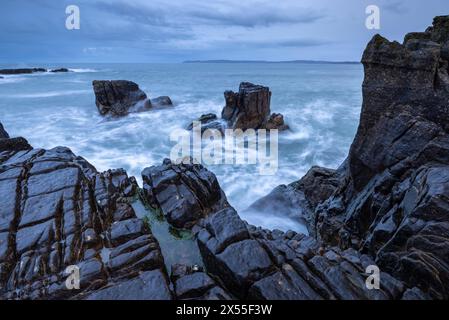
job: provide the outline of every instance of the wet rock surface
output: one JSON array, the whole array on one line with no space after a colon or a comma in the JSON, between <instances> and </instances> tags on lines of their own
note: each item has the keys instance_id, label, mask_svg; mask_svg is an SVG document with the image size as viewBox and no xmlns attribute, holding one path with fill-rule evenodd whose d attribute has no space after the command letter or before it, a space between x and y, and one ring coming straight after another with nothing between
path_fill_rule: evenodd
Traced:
<instances>
[{"instance_id":1,"label":"wet rock surface","mask_svg":"<svg viewBox=\"0 0 449 320\"><path fill-rule=\"evenodd\" d=\"M0 297L7 299L50 299L77 298L108 299L112 298L129 299L145 298L164 299L171 297L162 257L158 243L144 223L134 215L133 209L124 199L135 191L135 180L128 177L123 170L111 170L100 174L83 158L75 156L69 149L60 147L51 150L35 149L23 151L12 151L0 161L0 191L3 199L0 209ZM66 285L67 275L65 271L68 266L78 266L80 274L80 289L69 290Z\"/></svg>"},{"instance_id":2,"label":"wet rock surface","mask_svg":"<svg viewBox=\"0 0 449 320\"><path fill-rule=\"evenodd\" d=\"M175 165L167 158L161 166L155 166L145 169L142 173L144 194L148 203L160 209L167 219L169 223L178 228L190 228L199 220L212 212L220 209L229 206L226 197L220 187L215 175L200 165L190 164Z\"/></svg>"},{"instance_id":3,"label":"wet rock surface","mask_svg":"<svg viewBox=\"0 0 449 320\"><path fill-rule=\"evenodd\" d=\"M142 103L141 109L148 109L152 104L144 104L144 102L147 98L147 96L139 87L136 83L124 80L114 80L110 81L106 80L96 80L92 82L96 100L96 105L101 115L123 116L128 114L137 103Z\"/></svg>"},{"instance_id":4,"label":"wet rock surface","mask_svg":"<svg viewBox=\"0 0 449 320\"><path fill-rule=\"evenodd\" d=\"M9 138L9 134L6 131L1 123L0 124L0 139L2 139Z\"/></svg>"},{"instance_id":5,"label":"wet rock surface","mask_svg":"<svg viewBox=\"0 0 449 320\"><path fill-rule=\"evenodd\" d=\"M162 96L152 99L151 100L151 105L154 107L164 107L173 106L173 103L170 97L166 96Z\"/></svg>"},{"instance_id":6,"label":"wet rock surface","mask_svg":"<svg viewBox=\"0 0 449 320\"><path fill-rule=\"evenodd\" d=\"M369 255L379 268L402 283L405 289L402 299L447 299L449 295L448 277L449 273L449 239L448 234L449 213L448 182L449 150L448 117L449 85L447 48L449 16L435 18L433 26L421 33L411 33L406 36L403 44L390 42L377 34L367 46L362 60L365 70L365 77L363 85L363 103L360 124L347 161L336 176L330 171L317 180L305 177L297 184L306 196L308 203L307 209L313 210L311 224L319 242L345 250L349 249ZM316 180L320 187L310 182Z\"/></svg>"},{"instance_id":7,"label":"wet rock surface","mask_svg":"<svg viewBox=\"0 0 449 320\"><path fill-rule=\"evenodd\" d=\"M137 84L131 81L123 80L94 80L92 83L96 101L96 105L100 114L104 116L109 115L115 117L120 117L128 115L130 113L147 111L154 107L169 107L174 105L169 96L162 96L152 99L148 99L146 93L141 90Z\"/></svg>"},{"instance_id":8,"label":"wet rock surface","mask_svg":"<svg viewBox=\"0 0 449 320\"><path fill-rule=\"evenodd\" d=\"M205 114L195 121L201 122L202 126L202 132L208 129L217 129L223 134L226 128L233 129L239 129L244 130L251 129L258 130L256 129L278 130L283 131L289 129L288 125L284 123L284 118L282 114L275 113L271 114L270 108L271 100L271 90L267 87L246 82L242 82L239 87L239 92L227 91L224 92L225 102L226 104L222 111L220 120L215 114ZM187 130L192 130L194 124L190 124Z\"/></svg>"},{"instance_id":9,"label":"wet rock surface","mask_svg":"<svg viewBox=\"0 0 449 320\"><path fill-rule=\"evenodd\" d=\"M226 128L226 125L218 118L216 114L210 113L208 114L204 114L202 115L196 120L195 121L201 124L201 134L210 129L211 130L218 130L223 135ZM195 122L193 122L187 126L187 130L193 130Z\"/></svg>"},{"instance_id":10,"label":"wet rock surface","mask_svg":"<svg viewBox=\"0 0 449 320\"><path fill-rule=\"evenodd\" d=\"M42 72L47 72L47 69L43 68L20 68L18 69L0 69L0 74L7 75L28 74Z\"/></svg>"},{"instance_id":11,"label":"wet rock surface","mask_svg":"<svg viewBox=\"0 0 449 320\"><path fill-rule=\"evenodd\" d=\"M272 93L268 87L257 85L247 82L242 82L239 87L239 92L227 91L224 93L226 104L222 111L222 119L228 122L228 128L245 130L250 129L277 129L282 131L288 129L288 127L284 122L283 115L274 113L270 114L271 95Z\"/></svg>"},{"instance_id":12,"label":"wet rock surface","mask_svg":"<svg viewBox=\"0 0 449 320\"><path fill-rule=\"evenodd\" d=\"M226 104L222 112L222 118L227 121L230 128L246 130L247 129L258 129L264 126L270 114L271 90L267 87L261 86L246 82L240 84L238 93L227 91L224 93Z\"/></svg>"},{"instance_id":13,"label":"wet rock surface","mask_svg":"<svg viewBox=\"0 0 449 320\"><path fill-rule=\"evenodd\" d=\"M59 73L70 72L70 70L66 68L56 68L58 69L54 69L50 70L50 72L55 73Z\"/></svg>"}]
</instances>

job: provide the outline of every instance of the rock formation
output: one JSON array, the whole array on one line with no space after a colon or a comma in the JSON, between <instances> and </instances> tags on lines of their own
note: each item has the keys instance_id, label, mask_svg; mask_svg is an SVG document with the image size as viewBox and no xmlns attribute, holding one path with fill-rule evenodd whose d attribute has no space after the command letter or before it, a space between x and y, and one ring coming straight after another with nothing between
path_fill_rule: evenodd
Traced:
<instances>
[{"instance_id":1,"label":"rock formation","mask_svg":"<svg viewBox=\"0 0 449 320\"><path fill-rule=\"evenodd\" d=\"M27 74L42 72L47 72L47 69L43 68L22 68L20 69L0 69L0 74L8 75Z\"/></svg>"},{"instance_id":2,"label":"rock formation","mask_svg":"<svg viewBox=\"0 0 449 320\"><path fill-rule=\"evenodd\" d=\"M0 69L0 74L8 75L27 74L45 72L51 72L55 73L66 72L70 72L70 70L66 68L49 69L43 68L21 68L17 69Z\"/></svg>"},{"instance_id":3,"label":"rock formation","mask_svg":"<svg viewBox=\"0 0 449 320\"><path fill-rule=\"evenodd\" d=\"M110 115L116 117L124 116L132 112L137 112L146 111L154 107L173 106L171 99L166 96L159 97L151 100L147 99L147 95L139 87L136 83L125 80L95 80L92 82L96 100L96 105L101 115Z\"/></svg>"},{"instance_id":4,"label":"rock formation","mask_svg":"<svg viewBox=\"0 0 449 320\"><path fill-rule=\"evenodd\" d=\"M59 69L54 69L50 70L50 72L57 73L70 72L70 70L66 68L57 68Z\"/></svg>"},{"instance_id":5,"label":"rock formation","mask_svg":"<svg viewBox=\"0 0 449 320\"><path fill-rule=\"evenodd\" d=\"M151 105L155 107L162 107L173 106L172 100L167 96L162 96L152 99L151 100Z\"/></svg>"},{"instance_id":6,"label":"rock formation","mask_svg":"<svg viewBox=\"0 0 449 320\"><path fill-rule=\"evenodd\" d=\"M289 128L284 123L283 115L277 114L270 115L271 92L268 87L261 86L246 82L242 82L239 87L239 92L227 91L224 93L226 104L222 111L222 118L228 122L228 128L247 130L245 129L273 129L284 130Z\"/></svg>"},{"instance_id":7,"label":"rock formation","mask_svg":"<svg viewBox=\"0 0 449 320\"><path fill-rule=\"evenodd\" d=\"M132 108L136 106L137 103L141 102L144 109L151 107L151 104L144 104L144 102L147 98L147 96L139 87L136 83L124 80L114 80L110 81L106 80L93 80L93 87L96 99L96 105L101 115L123 116L128 114Z\"/></svg>"},{"instance_id":8,"label":"rock formation","mask_svg":"<svg viewBox=\"0 0 449 320\"><path fill-rule=\"evenodd\" d=\"M155 207L160 208L169 223L178 228L188 228L193 226L196 222L210 213L229 206L226 197L220 187L215 175L200 165L183 164L179 165L175 165L167 158L161 166L156 166L147 168L142 172L142 176L144 183L143 188L147 201Z\"/></svg>"},{"instance_id":9,"label":"rock formation","mask_svg":"<svg viewBox=\"0 0 449 320\"><path fill-rule=\"evenodd\" d=\"M207 130L210 129L214 129L220 131L223 135L224 133L225 127L226 127L222 120L218 119L217 115L212 113L208 113L210 114L203 114L195 121L201 123L201 133L203 133ZM193 130L194 125L193 121L187 128L187 130Z\"/></svg>"},{"instance_id":10,"label":"rock formation","mask_svg":"<svg viewBox=\"0 0 449 320\"><path fill-rule=\"evenodd\" d=\"M449 184L449 105L449 58L447 54L449 22L449 16L435 18L433 25L424 32L407 34L403 44L390 42L377 34L369 43L364 53L362 61L365 69L365 77L363 85L363 103L360 124L346 163L335 174L327 170L327 174L311 177L306 184L304 178L296 184L301 193L307 200L306 220L311 221L309 228L318 240L329 245L337 245L342 249L353 249L370 255L382 270L389 273L410 289L409 294L416 294L420 290L419 298L449 299ZM318 183L330 192L316 194Z\"/></svg>"},{"instance_id":11,"label":"rock formation","mask_svg":"<svg viewBox=\"0 0 449 320\"><path fill-rule=\"evenodd\" d=\"M223 133L226 128L247 130L248 129L265 129L269 130L276 129L282 131L290 129L285 123L283 115L275 113L270 114L271 92L268 87L257 85L247 82L241 82L238 93L231 91L225 91L224 95L226 104L222 111L221 117L222 121L218 119L217 115L211 113L203 115L197 120L202 123L202 132L208 129L216 129ZM194 124L190 124L186 129L192 130Z\"/></svg>"},{"instance_id":12,"label":"rock formation","mask_svg":"<svg viewBox=\"0 0 449 320\"><path fill-rule=\"evenodd\" d=\"M0 139L2 139L9 138L9 134L6 131L1 123L0 124Z\"/></svg>"}]
</instances>

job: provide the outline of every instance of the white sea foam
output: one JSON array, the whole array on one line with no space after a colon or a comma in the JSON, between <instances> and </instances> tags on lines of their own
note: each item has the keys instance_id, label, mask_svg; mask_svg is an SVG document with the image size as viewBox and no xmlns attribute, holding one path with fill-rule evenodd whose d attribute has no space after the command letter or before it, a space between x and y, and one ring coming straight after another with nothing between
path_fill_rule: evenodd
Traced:
<instances>
[{"instance_id":1,"label":"white sea foam","mask_svg":"<svg viewBox=\"0 0 449 320\"><path fill-rule=\"evenodd\" d=\"M37 93L21 94L5 95L2 97L13 98L45 98L49 97L66 96L75 95L88 94L92 92L89 90L65 90L63 91L52 91Z\"/></svg>"},{"instance_id":2,"label":"white sea foam","mask_svg":"<svg viewBox=\"0 0 449 320\"><path fill-rule=\"evenodd\" d=\"M70 71L78 73L86 73L99 72L95 69L85 68L70 68L69 71Z\"/></svg>"}]
</instances>

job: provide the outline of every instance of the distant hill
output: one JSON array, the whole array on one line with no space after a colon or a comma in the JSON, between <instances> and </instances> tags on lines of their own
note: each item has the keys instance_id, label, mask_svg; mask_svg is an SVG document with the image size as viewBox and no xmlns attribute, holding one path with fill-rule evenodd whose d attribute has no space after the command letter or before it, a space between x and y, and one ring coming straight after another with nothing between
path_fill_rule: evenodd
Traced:
<instances>
[{"instance_id":1,"label":"distant hill","mask_svg":"<svg viewBox=\"0 0 449 320\"><path fill-rule=\"evenodd\" d=\"M307 64L360 64L360 62L352 61L330 61L308 60L301 60L281 61L277 61L255 60L189 60L187 61L182 62L185 63L268 63L284 63Z\"/></svg>"}]
</instances>

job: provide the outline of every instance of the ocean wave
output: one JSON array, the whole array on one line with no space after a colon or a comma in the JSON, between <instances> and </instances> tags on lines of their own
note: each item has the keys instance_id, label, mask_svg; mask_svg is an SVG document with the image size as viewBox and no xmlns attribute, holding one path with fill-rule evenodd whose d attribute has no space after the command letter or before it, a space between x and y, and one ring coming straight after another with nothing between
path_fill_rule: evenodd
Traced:
<instances>
[{"instance_id":1,"label":"ocean wave","mask_svg":"<svg viewBox=\"0 0 449 320\"><path fill-rule=\"evenodd\" d=\"M98 72L97 70L88 68L70 68L69 70L72 72L81 73L85 73Z\"/></svg>"},{"instance_id":2,"label":"ocean wave","mask_svg":"<svg viewBox=\"0 0 449 320\"><path fill-rule=\"evenodd\" d=\"M25 78L23 77L18 76L14 75L10 75L6 76L7 75L2 75L3 78L0 78L0 84L7 84L21 82L25 80Z\"/></svg>"},{"instance_id":3,"label":"ocean wave","mask_svg":"<svg viewBox=\"0 0 449 320\"><path fill-rule=\"evenodd\" d=\"M61 96L78 95L91 93L91 91L89 90L65 90L63 91L51 91L39 93L21 94L8 95L4 95L3 97L12 98L41 98L54 97Z\"/></svg>"}]
</instances>

